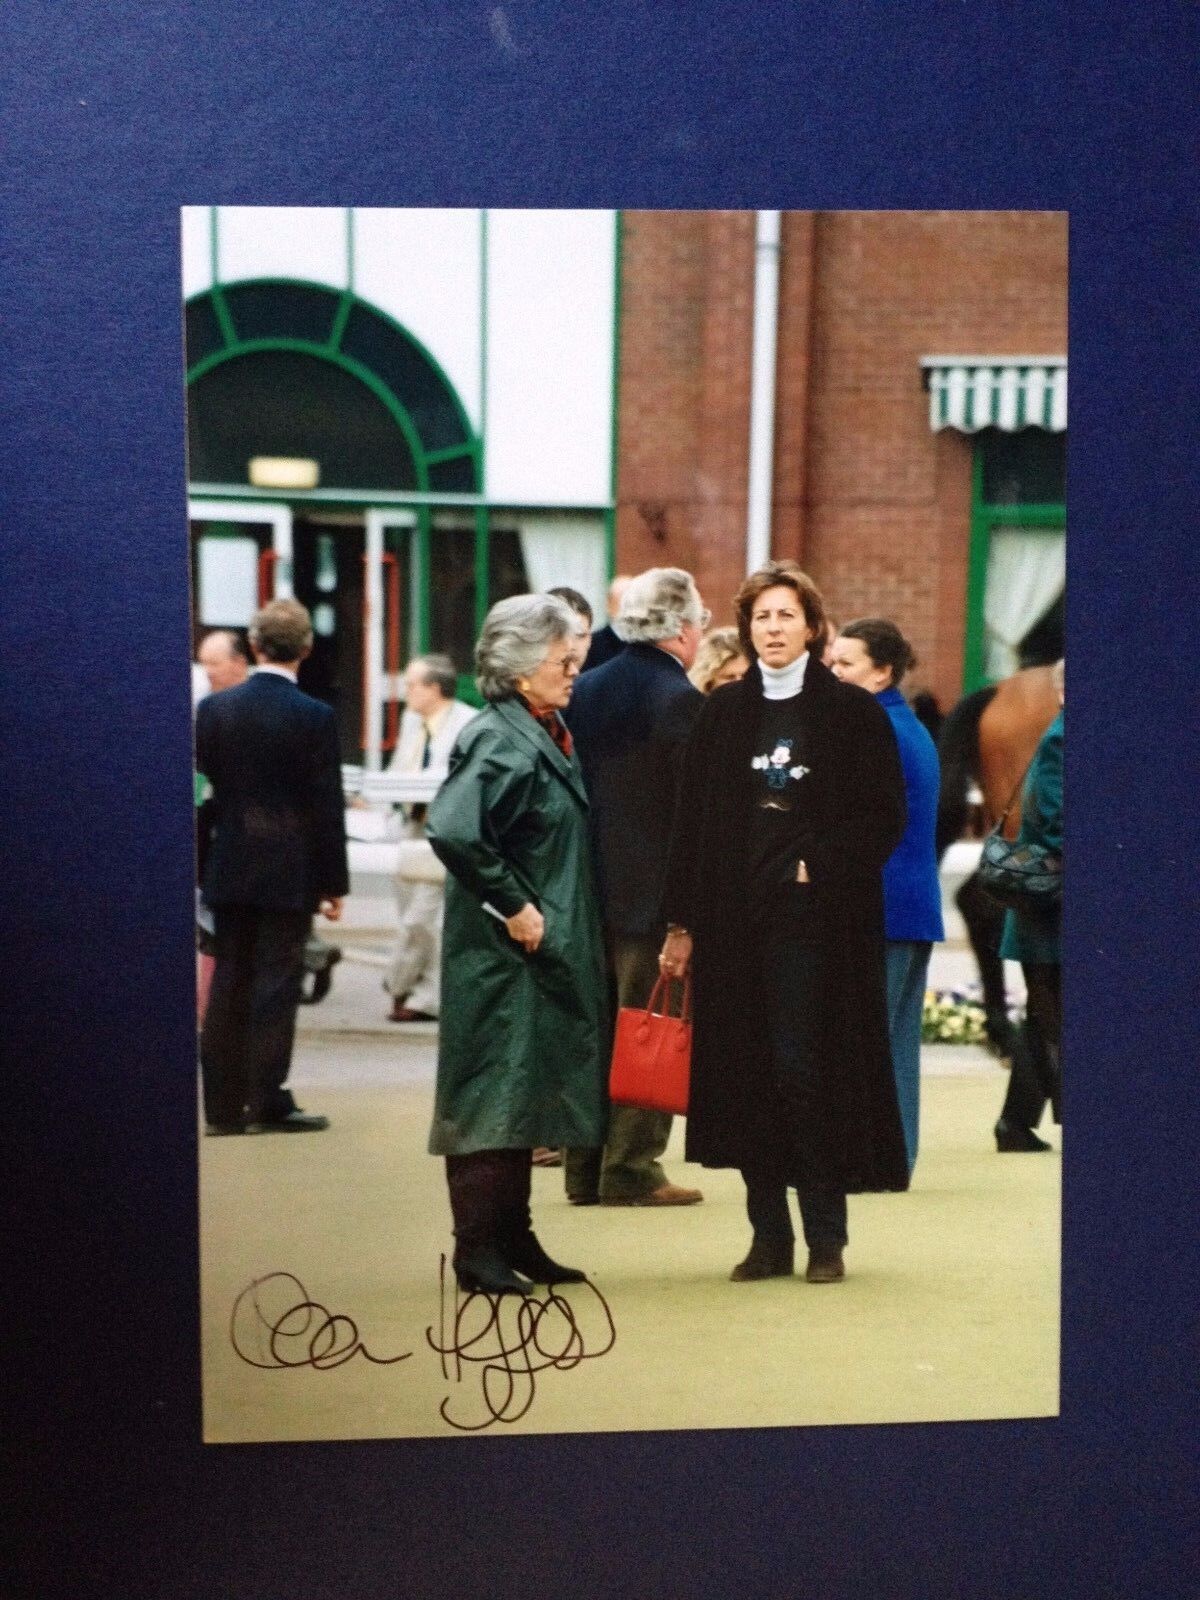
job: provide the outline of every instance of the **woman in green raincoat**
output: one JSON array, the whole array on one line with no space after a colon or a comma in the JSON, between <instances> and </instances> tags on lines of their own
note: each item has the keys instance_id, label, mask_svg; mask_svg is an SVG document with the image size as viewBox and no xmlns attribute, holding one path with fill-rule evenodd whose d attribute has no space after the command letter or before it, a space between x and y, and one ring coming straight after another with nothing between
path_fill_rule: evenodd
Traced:
<instances>
[{"instance_id":1,"label":"woman in green raincoat","mask_svg":"<svg viewBox=\"0 0 1200 1600\"><path fill-rule=\"evenodd\" d=\"M561 599L525 594L501 601L488 613L476 649L477 683L488 705L461 733L450 758L449 773L428 811L427 837L447 869L443 957L443 997L431 1153L445 1156L455 1238L454 1267L461 1288L492 1293L529 1293L530 1280L551 1284L583 1280L584 1272L554 1263L532 1233L529 1205L532 1148L595 1146L603 1142L608 1026L602 942L587 834L587 802L579 765L559 712L568 704L578 668L573 615Z\"/></svg>"}]
</instances>

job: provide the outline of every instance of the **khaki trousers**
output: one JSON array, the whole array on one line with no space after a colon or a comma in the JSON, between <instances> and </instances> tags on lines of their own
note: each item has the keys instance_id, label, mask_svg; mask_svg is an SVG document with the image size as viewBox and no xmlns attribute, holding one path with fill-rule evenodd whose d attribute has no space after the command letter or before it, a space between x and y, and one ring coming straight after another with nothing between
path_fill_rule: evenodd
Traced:
<instances>
[{"instance_id":1,"label":"khaki trousers","mask_svg":"<svg viewBox=\"0 0 1200 1600\"><path fill-rule=\"evenodd\" d=\"M564 1162L567 1195L573 1198L589 1198L598 1194L601 1200L626 1200L643 1196L668 1182L660 1159L671 1135L671 1114L617 1105L610 1106L605 1142L601 1149L569 1149ZM659 975L658 960L662 940L648 936L627 936L610 934L608 948L618 1006L645 1007Z\"/></svg>"}]
</instances>

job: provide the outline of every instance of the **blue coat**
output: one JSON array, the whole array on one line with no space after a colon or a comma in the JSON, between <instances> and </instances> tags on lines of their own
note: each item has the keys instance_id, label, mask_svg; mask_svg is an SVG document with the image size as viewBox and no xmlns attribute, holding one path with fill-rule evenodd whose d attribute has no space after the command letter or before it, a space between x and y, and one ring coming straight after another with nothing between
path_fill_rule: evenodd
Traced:
<instances>
[{"instance_id":1,"label":"blue coat","mask_svg":"<svg viewBox=\"0 0 1200 1600\"><path fill-rule=\"evenodd\" d=\"M1036 844L1059 855L1063 848L1063 752L1064 718L1062 711L1042 736L1024 781L1018 842ZM1061 905L1045 911L1006 912L1000 952L1003 957L1030 964L1061 964Z\"/></svg>"},{"instance_id":2,"label":"blue coat","mask_svg":"<svg viewBox=\"0 0 1200 1600\"><path fill-rule=\"evenodd\" d=\"M886 938L890 941L939 941L945 938L935 842L935 832L941 769L932 736L913 713L899 689L891 687L876 695L877 703L887 712L899 751L904 778L907 820L903 836L883 870Z\"/></svg>"}]
</instances>

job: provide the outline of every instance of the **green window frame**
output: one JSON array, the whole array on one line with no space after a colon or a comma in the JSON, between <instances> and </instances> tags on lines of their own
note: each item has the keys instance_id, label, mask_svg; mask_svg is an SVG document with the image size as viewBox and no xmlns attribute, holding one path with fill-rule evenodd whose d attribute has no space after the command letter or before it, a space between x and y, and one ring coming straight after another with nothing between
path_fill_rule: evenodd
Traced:
<instances>
[{"instance_id":1,"label":"green window frame","mask_svg":"<svg viewBox=\"0 0 1200 1600\"><path fill-rule=\"evenodd\" d=\"M985 671L985 640L984 603L991 539L994 531L1001 528L1043 528L1048 532L1063 533L1066 525L1066 502L990 504L984 499L984 442L978 435L973 442L971 516L963 680L963 694L968 694L994 681Z\"/></svg>"},{"instance_id":2,"label":"green window frame","mask_svg":"<svg viewBox=\"0 0 1200 1600\"><path fill-rule=\"evenodd\" d=\"M428 493L437 486L431 482L431 471L446 462L464 460L470 467L470 487L463 492L479 493L482 480L482 439L470 422L453 384L430 351L401 324L348 289L340 290L302 279L260 278L218 284L186 301L186 312L196 325L206 323L213 346L187 367L186 380L189 387L216 367L248 354L266 352L293 352L329 362L362 382L384 406L404 438L412 456L417 482L411 486L415 491ZM343 346L348 326L356 312L360 319L377 319L412 351L417 369L424 368L450 406L461 434L461 442L438 448L426 443L417 420L414 396L400 393L388 378L360 355L350 355ZM240 290L285 294L306 291L316 306L323 302L328 316L328 333L324 339L299 338L284 331L259 331L252 337L244 337L237 324L237 301Z\"/></svg>"}]
</instances>

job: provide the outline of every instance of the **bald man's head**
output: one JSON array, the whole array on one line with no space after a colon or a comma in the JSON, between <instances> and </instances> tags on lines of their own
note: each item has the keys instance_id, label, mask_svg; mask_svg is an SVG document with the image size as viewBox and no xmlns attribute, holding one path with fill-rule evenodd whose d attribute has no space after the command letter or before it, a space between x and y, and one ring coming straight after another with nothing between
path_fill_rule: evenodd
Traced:
<instances>
[{"instance_id":1,"label":"bald man's head","mask_svg":"<svg viewBox=\"0 0 1200 1600\"><path fill-rule=\"evenodd\" d=\"M245 681L249 673L251 660L246 644L237 632L227 629L216 629L206 635L197 652L197 660L207 674L212 692L216 692L233 687Z\"/></svg>"},{"instance_id":2,"label":"bald man's head","mask_svg":"<svg viewBox=\"0 0 1200 1600\"><path fill-rule=\"evenodd\" d=\"M612 580L607 591L606 610L610 621L616 618L619 612L622 598L626 589L632 580L632 574L617 574Z\"/></svg>"}]
</instances>

